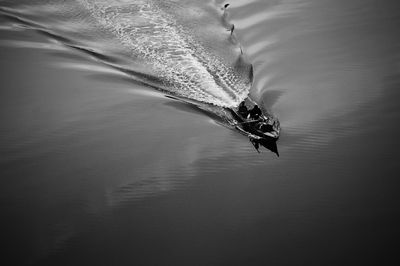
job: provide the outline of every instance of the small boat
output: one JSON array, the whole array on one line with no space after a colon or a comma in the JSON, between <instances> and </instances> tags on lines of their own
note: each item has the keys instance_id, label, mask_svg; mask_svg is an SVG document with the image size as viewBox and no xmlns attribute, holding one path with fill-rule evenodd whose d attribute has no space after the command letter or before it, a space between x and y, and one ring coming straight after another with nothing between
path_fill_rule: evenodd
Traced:
<instances>
[{"instance_id":1,"label":"small boat","mask_svg":"<svg viewBox=\"0 0 400 266\"><path fill-rule=\"evenodd\" d=\"M259 109L257 104L252 99L248 97L236 108L229 109L231 112L235 119L236 120L234 124L235 128L243 134L248 136L250 139L259 140L276 140L279 138L280 130L280 125L278 120L274 117L265 114ZM255 107L260 112L256 115L252 115L252 111Z\"/></svg>"},{"instance_id":2,"label":"small boat","mask_svg":"<svg viewBox=\"0 0 400 266\"><path fill-rule=\"evenodd\" d=\"M167 95L166 97L196 106L200 110L211 117L216 121L221 117L223 122L218 124L220 124L236 130L243 135L247 136L257 151L260 152L259 149L260 145L279 155L276 142L278 140L280 133L280 125L278 120L260 109L255 101L248 97L237 107L230 108L211 105L207 103L203 103L198 101L177 96ZM256 105L260 113L256 119L251 115L249 115ZM251 110L247 114L241 111L241 105L245 105L247 110Z\"/></svg>"}]
</instances>

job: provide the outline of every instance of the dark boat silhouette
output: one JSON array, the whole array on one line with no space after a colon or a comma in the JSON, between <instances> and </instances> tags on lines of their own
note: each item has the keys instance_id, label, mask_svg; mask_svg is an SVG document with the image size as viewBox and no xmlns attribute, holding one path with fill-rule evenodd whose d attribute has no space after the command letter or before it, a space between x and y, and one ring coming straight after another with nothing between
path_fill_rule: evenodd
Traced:
<instances>
[{"instance_id":1,"label":"dark boat silhouette","mask_svg":"<svg viewBox=\"0 0 400 266\"><path fill-rule=\"evenodd\" d=\"M247 136L257 151L259 152L260 145L275 153L279 156L276 142L279 138L280 132L280 124L278 119L268 113L264 110L261 110L261 113L257 119L255 119L249 115L244 117L239 110L239 106L231 108L225 107L221 107L202 102L173 95L166 95L166 97L177 100L184 103L189 104L198 110L203 112L217 122L221 119L226 122L219 123L222 125L234 129L243 135ZM258 106L256 102L249 97L248 97L243 101L248 110L252 110L255 106Z\"/></svg>"},{"instance_id":2,"label":"dark boat silhouette","mask_svg":"<svg viewBox=\"0 0 400 266\"><path fill-rule=\"evenodd\" d=\"M263 140L261 139L270 140L278 140L280 133L280 126L279 122L276 118L262 112L262 110L260 116L254 117L251 114L251 110L256 107L258 107L257 103L247 96L243 103L247 110L250 110L247 114L243 114L239 109L239 107L230 109L235 121L234 125L237 130L246 135L250 138L254 140Z\"/></svg>"},{"instance_id":3,"label":"dark boat silhouette","mask_svg":"<svg viewBox=\"0 0 400 266\"><path fill-rule=\"evenodd\" d=\"M247 136L254 147L259 153L259 149L260 145L275 153L278 157L279 154L276 142L279 138L280 134L280 124L278 119L268 114L264 111L261 111L261 114L256 118L252 117L250 113L246 115L242 113L239 106L236 108L229 109L231 112L234 119L233 124L236 130L242 134ZM256 102L251 99L252 98L247 97L241 104L245 105L247 110L251 110L255 107L258 106Z\"/></svg>"}]
</instances>

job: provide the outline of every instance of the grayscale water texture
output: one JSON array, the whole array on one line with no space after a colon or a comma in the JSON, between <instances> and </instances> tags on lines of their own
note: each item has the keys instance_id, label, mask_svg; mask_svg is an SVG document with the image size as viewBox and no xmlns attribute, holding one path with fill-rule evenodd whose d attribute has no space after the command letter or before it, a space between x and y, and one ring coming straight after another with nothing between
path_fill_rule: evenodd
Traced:
<instances>
[{"instance_id":1,"label":"grayscale water texture","mask_svg":"<svg viewBox=\"0 0 400 266\"><path fill-rule=\"evenodd\" d=\"M167 0L109 0L50 1L42 0L0 0L0 66L1 70L0 111L0 198L2 259L12 265L368 265L397 265L400 231L399 161L400 111L400 9L397 1L345 0L232 0L224 13L224 1ZM194 106L166 97L167 95L189 98L213 107L234 107L249 94L265 109L279 118L282 129L278 145L280 158L263 148L258 154L247 138L221 125L221 117L200 110Z\"/></svg>"}]
</instances>

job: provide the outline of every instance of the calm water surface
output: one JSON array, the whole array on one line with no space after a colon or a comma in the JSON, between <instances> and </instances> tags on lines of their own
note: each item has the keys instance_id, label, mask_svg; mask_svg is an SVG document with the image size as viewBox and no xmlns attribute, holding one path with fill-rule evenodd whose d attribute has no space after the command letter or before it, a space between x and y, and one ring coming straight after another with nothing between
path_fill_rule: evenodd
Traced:
<instances>
[{"instance_id":1,"label":"calm water surface","mask_svg":"<svg viewBox=\"0 0 400 266\"><path fill-rule=\"evenodd\" d=\"M395 1L352 0L230 1L230 18L241 46L254 68L254 80L250 95L280 119L283 134L278 142L280 158L264 148L259 155L245 136L220 125L218 120L191 106L166 97L164 93L143 84L143 77L160 76L168 80L172 77L157 65L155 56L140 61L141 42L128 53L124 27L115 33L110 28L125 10L119 9L104 21L90 3L105 3L105 1L0 1L0 55L1 77L0 118L0 201L3 259L14 265L362 265L371 262L376 265L395 265L398 251L400 199L398 194L400 97L400 43L398 33L400 22L399 4ZM164 7L161 1L149 1L161 6L165 12L187 24L193 41L204 46L204 55L217 54L221 60L212 62L218 70L229 71L238 53L238 46L218 40L231 33L225 29L216 27L223 2L181 1ZM245 87L229 94L206 93L194 86L187 94L212 102L233 103L243 96ZM179 8L192 5L197 21L190 24ZM191 88L180 82L174 89ZM139 16L133 15L135 23L142 23ZM167 56L162 61L174 65Z\"/></svg>"}]
</instances>

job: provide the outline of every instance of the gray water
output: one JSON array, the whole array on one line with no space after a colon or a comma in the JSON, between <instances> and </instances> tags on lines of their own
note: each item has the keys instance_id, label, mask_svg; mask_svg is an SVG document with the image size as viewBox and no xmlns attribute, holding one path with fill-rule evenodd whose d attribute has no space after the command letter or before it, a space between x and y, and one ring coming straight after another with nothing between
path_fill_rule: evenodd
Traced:
<instances>
[{"instance_id":1,"label":"gray water","mask_svg":"<svg viewBox=\"0 0 400 266\"><path fill-rule=\"evenodd\" d=\"M1 68L0 127L0 188L2 259L13 265L365 265L396 265L398 251L400 199L398 195L399 127L400 44L398 34L400 23L400 9L395 1L352 0L348 1L297 0L287 1L229 1L229 21L235 25L233 41L221 8L226 2L188 1L18 1L0 1L0 64ZM249 93L265 109L279 118L282 130L278 145L280 157L265 149L255 150L247 138L228 128L216 117L185 103L166 97L170 93L221 106L233 106ZM138 36L157 43L174 41L178 58L170 58L159 49L150 49L147 42L128 42ZM161 18L166 35L147 34L135 29ZM248 67L236 68L241 46L246 63L254 66L253 85L249 86ZM144 20L136 11L142 2L155 6ZM208 79L220 80L217 84L201 83Z\"/></svg>"}]
</instances>

